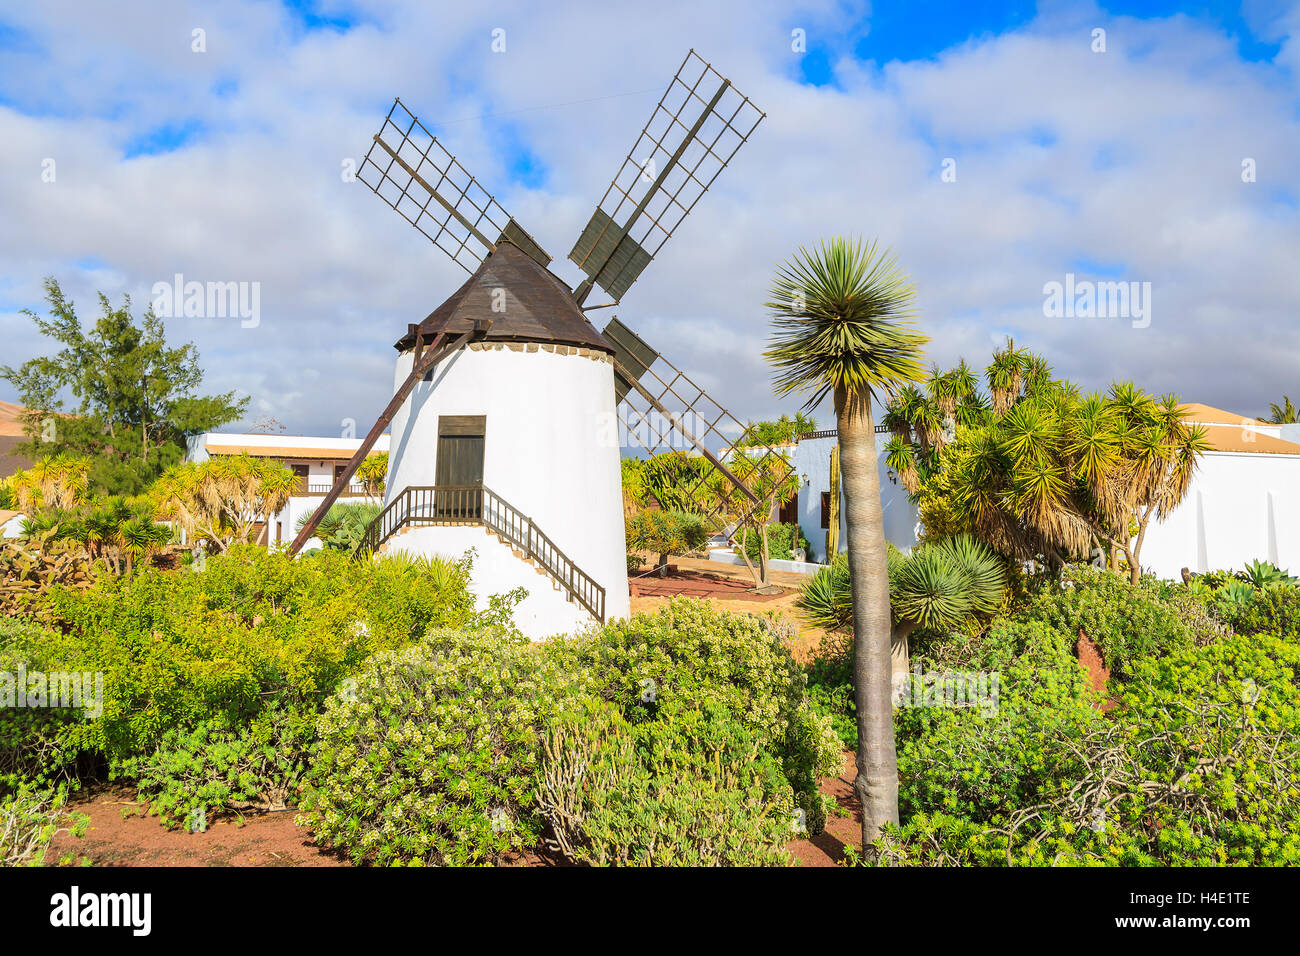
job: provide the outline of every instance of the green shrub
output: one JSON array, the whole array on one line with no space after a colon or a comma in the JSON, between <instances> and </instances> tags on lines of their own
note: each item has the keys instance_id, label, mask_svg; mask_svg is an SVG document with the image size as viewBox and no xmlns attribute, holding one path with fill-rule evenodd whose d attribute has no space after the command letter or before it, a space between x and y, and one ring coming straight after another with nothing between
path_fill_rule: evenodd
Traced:
<instances>
[{"instance_id":1,"label":"green shrub","mask_svg":"<svg viewBox=\"0 0 1300 956\"><path fill-rule=\"evenodd\" d=\"M779 765L752 732L714 701L694 709L677 700L660 708L655 719L630 725L618 709L602 701L586 699L569 710L548 731L544 745L538 799L559 849L572 861L594 865L680 866L767 865L789 862L783 847L798 829L790 787Z\"/></svg>"},{"instance_id":2,"label":"green shrub","mask_svg":"<svg viewBox=\"0 0 1300 956\"><path fill-rule=\"evenodd\" d=\"M150 803L150 810L171 826L193 825L196 812L205 823L218 813L251 810L281 810L296 805L309 749L315 735L316 715L284 710L273 706L252 719L248 725L233 727L220 718L204 721L192 730L171 729L163 734L159 747L151 754L114 763L113 776L135 781L139 796Z\"/></svg>"},{"instance_id":3,"label":"green shrub","mask_svg":"<svg viewBox=\"0 0 1300 956\"><path fill-rule=\"evenodd\" d=\"M1040 623L997 622L963 671L984 672L990 696L977 707L899 707L895 712L900 788L900 807L903 815L940 812L983 823L992 823L1016 808L1032 803L1071 780L1080 767L1069 745L1100 719L1084 673L1063 636ZM906 688L908 700L919 700L924 691L913 673ZM935 673L927 661L919 657L914 664L923 672Z\"/></svg>"},{"instance_id":4,"label":"green shrub","mask_svg":"<svg viewBox=\"0 0 1300 956\"><path fill-rule=\"evenodd\" d=\"M1300 590L1294 587L1272 586L1252 595L1251 600L1238 604L1234 603L1223 608L1224 617L1236 632L1244 634L1270 633L1292 642L1300 642Z\"/></svg>"},{"instance_id":5,"label":"green shrub","mask_svg":"<svg viewBox=\"0 0 1300 956\"><path fill-rule=\"evenodd\" d=\"M767 525L769 558L776 560L793 560L795 548L801 548L807 553L811 546L797 523L774 523ZM745 547L746 554L752 562L757 562L761 554L761 536L755 532L747 536Z\"/></svg>"},{"instance_id":6,"label":"green shrub","mask_svg":"<svg viewBox=\"0 0 1300 956\"><path fill-rule=\"evenodd\" d=\"M858 741L856 706L853 687L853 651L852 636L827 632L804 669L807 681L807 695L810 708L824 721L828 721L845 749L856 750Z\"/></svg>"},{"instance_id":7,"label":"green shrub","mask_svg":"<svg viewBox=\"0 0 1300 956\"><path fill-rule=\"evenodd\" d=\"M77 752L65 744L66 730L84 720L83 714L59 709L10 706L6 699L0 706L0 794L13 792L21 783L38 782L47 788L72 779ZM20 667L28 674L47 669L43 649L59 635L31 623L12 618L0 618L0 674L4 675L4 683L17 697Z\"/></svg>"},{"instance_id":8,"label":"green shrub","mask_svg":"<svg viewBox=\"0 0 1300 956\"><path fill-rule=\"evenodd\" d=\"M666 575L668 558L687 554L702 547L708 539L708 530L701 516L689 512L653 509L641 511L631 517L626 523L626 540L628 548L635 551L648 551L659 555L658 565L660 577Z\"/></svg>"},{"instance_id":9,"label":"green shrub","mask_svg":"<svg viewBox=\"0 0 1300 956\"><path fill-rule=\"evenodd\" d=\"M228 554L208 557L201 572L145 570L129 578L102 579L86 592L56 590L50 600L63 631L44 642L38 655L45 669L104 673L103 716L69 726L66 739L71 746L119 758L151 753L168 729L191 729L211 719L233 728L242 726L274 700L289 708L313 710L373 652L413 642L430 627L461 626L474 621L473 600L467 588L468 568L453 568L437 576L394 561L362 562L329 551L296 561L254 546L234 546Z\"/></svg>"},{"instance_id":10,"label":"green shrub","mask_svg":"<svg viewBox=\"0 0 1300 956\"><path fill-rule=\"evenodd\" d=\"M381 864L483 864L497 862L505 852L536 844L541 824L535 801L540 736L555 702L566 697L544 656L531 650L526 639L489 633L439 630L409 648L382 652L366 663L354 689L348 687L329 700L317 726L319 739L314 751L300 821L312 827L321 843L345 850L354 861Z\"/></svg>"},{"instance_id":11,"label":"green shrub","mask_svg":"<svg viewBox=\"0 0 1300 956\"><path fill-rule=\"evenodd\" d=\"M1133 664L1129 679L1120 688L1118 707L1106 717L1075 729L1045 723L1044 738L1059 737L1069 759L1055 764L1056 784L1017 793L991 815L958 802L942 806L928 805L907 817L897 840L886 848L880 862L931 865L1153 865L1158 866L1293 865L1300 860L1300 647L1269 635L1237 635L1203 646L1184 646ZM900 778L907 778L900 753Z\"/></svg>"},{"instance_id":12,"label":"green shrub","mask_svg":"<svg viewBox=\"0 0 1300 956\"><path fill-rule=\"evenodd\" d=\"M558 666L580 674L588 689L616 706L631 725L654 720L664 706L697 709L716 704L755 737L763 751L780 763L812 832L819 832L824 822L823 802L816 783L819 777L839 772L841 748L828 719L815 713L808 703L805 678L784 640L783 621L723 611L703 602L678 598L653 613L616 621L566 644L556 644L549 649Z\"/></svg>"},{"instance_id":13,"label":"green shrub","mask_svg":"<svg viewBox=\"0 0 1300 956\"><path fill-rule=\"evenodd\" d=\"M66 811L66 788L52 790L24 782L11 792L0 797L0 867L29 866L44 866L51 841L61 832L71 832L78 837L83 836L89 824L89 818L82 814L71 814ZM61 866L72 862L72 854L57 861Z\"/></svg>"},{"instance_id":14,"label":"green shrub","mask_svg":"<svg viewBox=\"0 0 1300 956\"><path fill-rule=\"evenodd\" d=\"M1173 585L1145 578L1135 587L1115 573L1083 566L1068 568L1058 586L1046 586L1032 598L1024 612L1026 619L1040 621L1075 640L1081 630L1100 648L1106 665L1119 680L1126 679L1137 661L1219 636L1211 619L1206 619L1202 610L1199 620L1210 632L1198 634L1188 621L1195 619L1187 612L1197 601L1179 594Z\"/></svg>"}]
</instances>

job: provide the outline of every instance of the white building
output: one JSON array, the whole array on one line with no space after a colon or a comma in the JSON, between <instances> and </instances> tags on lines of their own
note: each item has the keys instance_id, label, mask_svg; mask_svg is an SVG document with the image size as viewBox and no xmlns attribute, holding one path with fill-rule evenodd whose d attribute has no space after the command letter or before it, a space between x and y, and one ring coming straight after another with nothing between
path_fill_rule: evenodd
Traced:
<instances>
[{"instance_id":1,"label":"white building","mask_svg":"<svg viewBox=\"0 0 1300 956\"><path fill-rule=\"evenodd\" d=\"M416 386L393 419L380 549L457 556L474 548L473 585L479 601L523 586L529 594L516 610L514 622L532 638L570 632L629 613L612 345L591 325L562 281L510 243L502 240L467 283L396 344L395 382L399 387L411 373L418 336L459 335L487 319L490 330L442 360Z\"/></svg>"},{"instance_id":2,"label":"white building","mask_svg":"<svg viewBox=\"0 0 1300 956\"><path fill-rule=\"evenodd\" d=\"M834 430L815 433L813 437L802 439L793 447L791 461L801 481L796 499L782 509L783 521L795 515L803 533L810 543L810 560L826 563L826 534L829 527L831 453L837 441ZM915 545L921 532L918 509L908 500L908 494L885 465L883 447L890 435L877 431L876 436L877 456L885 535L887 540L906 553ZM839 551L847 550L847 528L842 498L839 516Z\"/></svg>"},{"instance_id":3,"label":"white building","mask_svg":"<svg viewBox=\"0 0 1300 956\"><path fill-rule=\"evenodd\" d=\"M1139 559L1144 569L1164 579L1177 580L1183 567L1197 573L1220 569L1240 570L1250 560L1265 560L1300 574L1300 425L1274 425L1200 404L1185 404L1189 423L1205 426L1212 449L1201 457L1186 498L1165 521L1150 523ZM792 457L802 481L798 503L798 520L817 561L824 561L826 518L828 511L830 450L836 440L831 432L798 442ZM884 464L883 446L889 435L876 433L886 538L901 550L908 551L922 534L918 510ZM840 551L846 549L846 531L841 507Z\"/></svg>"},{"instance_id":4,"label":"white building","mask_svg":"<svg viewBox=\"0 0 1300 956\"><path fill-rule=\"evenodd\" d=\"M1193 573L1221 569L1239 570L1250 560L1265 560L1300 573L1300 442L1300 425L1272 425L1204 405L1188 403L1189 422L1205 426L1213 449L1202 456L1185 500L1163 523L1150 525L1140 557L1142 567L1166 579L1177 579L1185 566Z\"/></svg>"},{"instance_id":5,"label":"white building","mask_svg":"<svg viewBox=\"0 0 1300 956\"><path fill-rule=\"evenodd\" d=\"M20 512L9 510L0 510L0 538L13 538L21 535L23 522L26 516Z\"/></svg>"},{"instance_id":6,"label":"white building","mask_svg":"<svg viewBox=\"0 0 1300 956\"><path fill-rule=\"evenodd\" d=\"M360 439L215 432L194 436L188 440L187 461L203 462L215 457L245 454L278 462L293 470L299 479L298 489L283 509L274 516L269 524L258 528L256 543L271 545L292 541L297 531L298 520L311 513L323 502L334 481L362 444ZM356 477L339 501L373 501ZM371 454L389 451L389 435L380 435ZM308 549L321 546L319 540L312 537L304 547Z\"/></svg>"}]
</instances>

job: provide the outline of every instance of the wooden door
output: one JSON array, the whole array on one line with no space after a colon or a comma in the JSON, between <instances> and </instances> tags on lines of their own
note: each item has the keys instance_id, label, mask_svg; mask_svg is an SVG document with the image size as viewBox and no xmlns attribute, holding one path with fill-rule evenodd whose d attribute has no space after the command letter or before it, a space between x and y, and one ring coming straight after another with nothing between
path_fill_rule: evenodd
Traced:
<instances>
[{"instance_id":1,"label":"wooden door","mask_svg":"<svg viewBox=\"0 0 1300 956\"><path fill-rule=\"evenodd\" d=\"M435 482L439 489L448 489L440 494L439 511L442 516L457 518L478 518L481 514L481 495L475 491L483 482L485 441L485 416L440 416L438 443L436 453ZM454 491L450 489L472 489L468 491Z\"/></svg>"}]
</instances>

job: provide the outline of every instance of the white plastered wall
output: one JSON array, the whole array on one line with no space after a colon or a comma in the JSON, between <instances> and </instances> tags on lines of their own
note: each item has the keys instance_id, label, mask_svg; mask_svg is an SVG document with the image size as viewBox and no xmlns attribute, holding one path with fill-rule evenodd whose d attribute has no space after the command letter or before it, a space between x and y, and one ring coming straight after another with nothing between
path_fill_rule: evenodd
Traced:
<instances>
[{"instance_id":1,"label":"white plastered wall","mask_svg":"<svg viewBox=\"0 0 1300 956\"><path fill-rule=\"evenodd\" d=\"M485 415L484 485L529 518L584 572L606 589L606 620L629 614L618 439L612 364L603 352L561 346L493 343L467 346L442 361L425 380L418 383L392 422L386 504L408 487L436 485L436 455L439 415ZM459 541L455 528L424 528L407 549L418 547L425 553L456 554ZM530 624L533 638L572 628L568 611L549 621L543 614ZM406 379L412 364L412 352L399 354L395 371L395 388ZM497 593L510 589L487 580L475 582L479 589Z\"/></svg>"}]
</instances>

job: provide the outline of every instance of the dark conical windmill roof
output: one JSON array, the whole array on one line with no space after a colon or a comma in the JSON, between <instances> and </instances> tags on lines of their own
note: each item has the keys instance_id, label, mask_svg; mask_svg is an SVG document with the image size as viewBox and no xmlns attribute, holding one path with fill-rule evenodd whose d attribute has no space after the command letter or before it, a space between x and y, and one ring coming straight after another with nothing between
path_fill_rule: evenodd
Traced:
<instances>
[{"instance_id":1,"label":"dark conical windmill roof","mask_svg":"<svg viewBox=\"0 0 1300 956\"><path fill-rule=\"evenodd\" d=\"M453 335L472 330L476 320L489 319L492 324L485 337L486 341L527 342L587 347L613 354L613 347L588 320L564 283L512 243L502 240L467 281L420 324L410 326L406 335L394 345L400 352L412 348L418 331L424 330L426 340L441 330ZM495 289L505 289L504 299L493 294Z\"/></svg>"}]
</instances>

